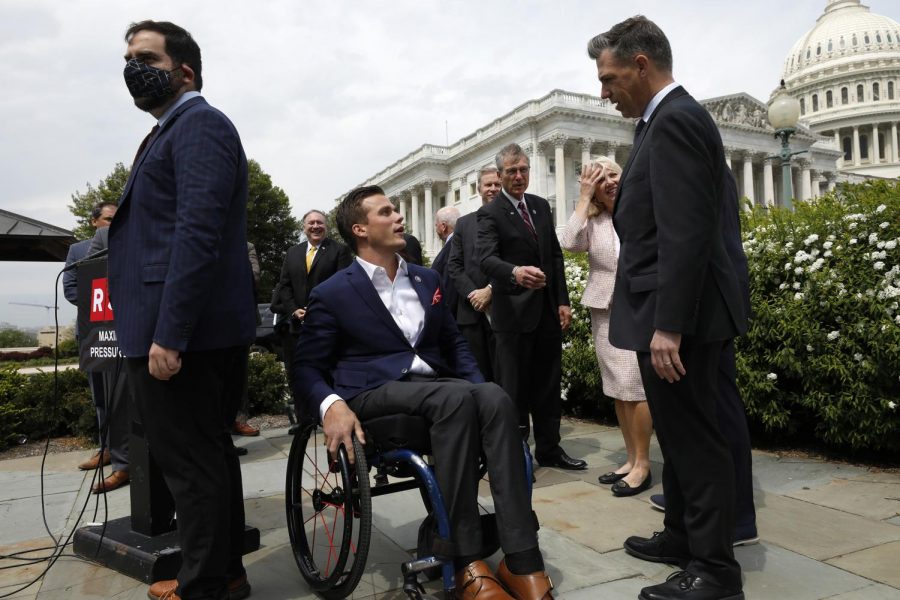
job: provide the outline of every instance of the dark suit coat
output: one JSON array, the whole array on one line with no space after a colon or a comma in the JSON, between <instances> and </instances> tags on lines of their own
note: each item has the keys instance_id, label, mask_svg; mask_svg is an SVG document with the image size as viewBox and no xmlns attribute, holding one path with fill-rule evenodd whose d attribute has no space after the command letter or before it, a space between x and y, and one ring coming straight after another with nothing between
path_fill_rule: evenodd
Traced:
<instances>
[{"instance_id":1,"label":"dark suit coat","mask_svg":"<svg viewBox=\"0 0 900 600\"><path fill-rule=\"evenodd\" d=\"M721 223L726 167L720 134L709 113L679 86L664 98L638 138L623 172L614 211L614 223L621 242L620 255L611 311L610 342L617 347L647 352L654 330L681 332L685 344L730 339L747 329L737 276L724 244Z\"/></svg>"},{"instance_id":2,"label":"dark suit coat","mask_svg":"<svg viewBox=\"0 0 900 600\"><path fill-rule=\"evenodd\" d=\"M476 383L485 381L443 298L435 302L435 294L440 284L438 274L429 269L408 263L409 278L425 309L425 323L415 347L411 346L380 298L367 273L356 261L350 266L316 287L311 294L304 325L299 338L295 355L293 388L297 398L303 400L317 414L322 401L334 392L347 401L362 392L405 377L416 354L442 377L457 377Z\"/></svg>"},{"instance_id":3,"label":"dark suit coat","mask_svg":"<svg viewBox=\"0 0 900 600\"><path fill-rule=\"evenodd\" d=\"M72 304L77 306L77 269L73 269L63 273L63 288L65 298ZM65 264L67 266L84 258L88 255L88 251L91 244L91 239L86 239L75 243L69 246Z\"/></svg>"},{"instance_id":4,"label":"dark suit coat","mask_svg":"<svg viewBox=\"0 0 900 600\"><path fill-rule=\"evenodd\" d=\"M404 238L407 243L406 248L401 253L406 261L419 266L423 265L423 257L421 244L417 238L411 234L407 233L403 233Z\"/></svg>"},{"instance_id":5,"label":"dark suit coat","mask_svg":"<svg viewBox=\"0 0 900 600\"><path fill-rule=\"evenodd\" d=\"M271 311L288 317L298 309L307 306L310 293L315 286L326 280L338 271L350 265L352 258L349 246L326 237L318 248L308 273L306 267L306 255L310 245L307 240L289 249L284 260L279 281L273 293Z\"/></svg>"},{"instance_id":6,"label":"dark suit coat","mask_svg":"<svg viewBox=\"0 0 900 600\"><path fill-rule=\"evenodd\" d=\"M449 242L446 242L431 264L431 268L439 273L441 281L441 287L445 302L455 318L457 311L458 295L456 288L450 275L448 264L453 239L457 235L454 233L451 237Z\"/></svg>"},{"instance_id":7,"label":"dark suit coat","mask_svg":"<svg viewBox=\"0 0 900 600\"><path fill-rule=\"evenodd\" d=\"M253 283L246 247L246 207L248 191L247 161L237 131L224 114L208 105L202 97L195 97L178 107L137 159L120 200L116 216L109 230L109 288L120 348L128 358L147 356L152 343L183 352L218 349L248 344L255 338Z\"/></svg>"},{"instance_id":8,"label":"dark suit coat","mask_svg":"<svg viewBox=\"0 0 900 600\"><path fill-rule=\"evenodd\" d=\"M469 302L468 295L474 290L483 288L488 285L489 279L481 269L476 250L476 242L478 230L475 212L460 217L457 221L450 244L451 248L448 263L448 268L450 276L458 293L458 297L456 318L459 325L473 325L486 318L485 313L476 311Z\"/></svg>"},{"instance_id":9,"label":"dark suit coat","mask_svg":"<svg viewBox=\"0 0 900 600\"><path fill-rule=\"evenodd\" d=\"M545 294L550 294L550 301L555 313L558 306L570 304L565 279L563 254L556 235L549 203L543 198L529 194L524 195L538 239L532 235L518 211L502 191L494 200L477 211L478 230L476 248L482 270L490 279L493 293L490 312L493 329L499 332L531 332L539 325L542 311L546 310ZM512 283L511 277L514 266L536 266L544 272L547 278L547 285L545 289L531 290Z\"/></svg>"}]
</instances>

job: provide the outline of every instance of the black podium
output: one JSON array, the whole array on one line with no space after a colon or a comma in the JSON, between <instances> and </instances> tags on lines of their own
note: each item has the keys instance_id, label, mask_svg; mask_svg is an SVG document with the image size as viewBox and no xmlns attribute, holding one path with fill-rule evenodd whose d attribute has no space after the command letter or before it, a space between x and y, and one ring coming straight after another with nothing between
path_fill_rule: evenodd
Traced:
<instances>
[{"instance_id":1,"label":"black podium","mask_svg":"<svg viewBox=\"0 0 900 600\"><path fill-rule=\"evenodd\" d=\"M137 412L129 404L131 428L129 438L129 464L131 515L96 525L79 528L74 535L74 551L76 555L101 564L146 583L175 578L181 565L181 554L177 533L177 522L173 500L159 468L154 462ZM112 310L108 301L106 257L84 261L77 267L78 299L79 365L86 372L115 371L121 358L117 344ZM246 526L243 543L244 555L259 548L259 529Z\"/></svg>"}]
</instances>

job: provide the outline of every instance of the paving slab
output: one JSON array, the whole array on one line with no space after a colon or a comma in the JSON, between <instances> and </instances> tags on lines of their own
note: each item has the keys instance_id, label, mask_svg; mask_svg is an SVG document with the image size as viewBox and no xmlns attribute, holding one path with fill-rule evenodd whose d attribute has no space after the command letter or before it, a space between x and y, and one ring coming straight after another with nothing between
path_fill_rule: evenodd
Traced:
<instances>
[{"instance_id":1,"label":"paving slab","mask_svg":"<svg viewBox=\"0 0 900 600\"><path fill-rule=\"evenodd\" d=\"M783 458L776 454L761 452L753 452L753 486L770 493L786 494L808 488L817 488L828 484L835 479L848 479L866 474L864 468L838 463L830 463L818 460L797 458Z\"/></svg>"},{"instance_id":2,"label":"paving slab","mask_svg":"<svg viewBox=\"0 0 900 600\"><path fill-rule=\"evenodd\" d=\"M762 539L816 560L825 560L889 542L900 540L900 528L895 526L803 501L774 494L766 494L764 505L757 505L757 524Z\"/></svg>"},{"instance_id":3,"label":"paving slab","mask_svg":"<svg viewBox=\"0 0 900 600\"><path fill-rule=\"evenodd\" d=\"M898 600L900 597L900 590L880 584L872 584L860 589L832 596L828 596L826 600Z\"/></svg>"},{"instance_id":4,"label":"paving slab","mask_svg":"<svg viewBox=\"0 0 900 600\"><path fill-rule=\"evenodd\" d=\"M899 516L887 520L887 522L895 525L900 526L900 516Z\"/></svg>"},{"instance_id":5,"label":"paving slab","mask_svg":"<svg viewBox=\"0 0 900 600\"><path fill-rule=\"evenodd\" d=\"M787 496L876 520L885 520L900 516L900 481L893 483L884 483L853 479L836 479L823 486L791 492Z\"/></svg>"},{"instance_id":6,"label":"paving slab","mask_svg":"<svg viewBox=\"0 0 900 600\"><path fill-rule=\"evenodd\" d=\"M40 473L25 471L5 471L0 473L0 502L12 499L39 499L42 493ZM76 491L83 486L88 486L92 479L93 472L67 471L61 472L45 471L43 479L43 494L46 496L59 493Z\"/></svg>"},{"instance_id":7,"label":"paving slab","mask_svg":"<svg viewBox=\"0 0 900 600\"><path fill-rule=\"evenodd\" d=\"M563 596L558 596L563 600L596 600L600 598L604 600L633 600L637 598L643 588L656 583L641 577L632 577L608 582L577 590L568 593Z\"/></svg>"},{"instance_id":8,"label":"paving slab","mask_svg":"<svg viewBox=\"0 0 900 600\"><path fill-rule=\"evenodd\" d=\"M244 497L249 498L283 494L285 490L285 477L287 466L287 458L276 458L278 459L253 461L249 463L242 463L242 480ZM248 468L248 464L252 464L252 468Z\"/></svg>"},{"instance_id":9,"label":"paving slab","mask_svg":"<svg viewBox=\"0 0 900 600\"><path fill-rule=\"evenodd\" d=\"M30 540L44 532L44 526L41 514L41 498L30 498L12 499L0 502L0 523L2 523L2 544L7 544ZM47 524L55 536L66 530L66 526L73 506L78 496L77 491L49 495L44 498L43 503Z\"/></svg>"},{"instance_id":10,"label":"paving slab","mask_svg":"<svg viewBox=\"0 0 900 600\"><path fill-rule=\"evenodd\" d=\"M539 539L547 570L554 584L554 594L564 598L569 592L626 577L636 576L639 572L621 561L609 560L605 555L577 542L569 537L548 528L540 530Z\"/></svg>"},{"instance_id":11,"label":"paving slab","mask_svg":"<svg viewBox=\"0 0 900 600\"><path fill-rule=\"evenodd\" d=\"M878 582L890 585L896 588L900 588L900 542L892 542L828 560L828 563Z\"/></svg>"}]
</instances>

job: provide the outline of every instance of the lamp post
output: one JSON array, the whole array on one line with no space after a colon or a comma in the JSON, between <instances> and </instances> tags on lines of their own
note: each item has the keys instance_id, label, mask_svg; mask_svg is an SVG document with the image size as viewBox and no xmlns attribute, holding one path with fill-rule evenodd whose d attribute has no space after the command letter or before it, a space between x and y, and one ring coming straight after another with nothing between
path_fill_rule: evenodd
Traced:
<instances>
[{"instance_id":1,"label":"lamp post","mask_svg":"<svg viewBox=\"0 0 900 600\"><path fill-rule=\"evenodd\" d=\"M777 158L781 159L784 206L791 209L793 193L792 187L791 157L804 151L791 151L789 143L790 136L795 133L795 128L800 116L800 104L798 100L787 93L784 80L781 80L780 87L774 92L768 108L768 119L775 131L774 137L781 138L782 145L780 153L770 158Z\"/></svg>"}]
</instances>

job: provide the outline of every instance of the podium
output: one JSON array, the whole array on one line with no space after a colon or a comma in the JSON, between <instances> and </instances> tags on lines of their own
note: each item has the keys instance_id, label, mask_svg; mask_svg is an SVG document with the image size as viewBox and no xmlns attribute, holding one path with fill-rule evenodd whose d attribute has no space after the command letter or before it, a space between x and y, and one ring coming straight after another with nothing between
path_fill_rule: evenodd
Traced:
<instances>
[{"instance_id":1,"label":"podium","mask_svg":"<svg viewBox=\"0 0 900 600\"><path fill-rule=\"evenodd\" d=\"M103 565L146 583L175 578L181 566L181 553L178 537L174 502L159 468L154 461L139 416L129 402L130 419L129 446L130 499L131 515L102 524L81 527L75 532L73 548L76 555ZM86 372L111 372L121 368L117 363L122 360L115 333L114 316L108 297L106 257L83 261L77 268L78 302L79 366ZM259 529L244 526L243 554L259 549Z\"/></svg>"}]
</instances>

